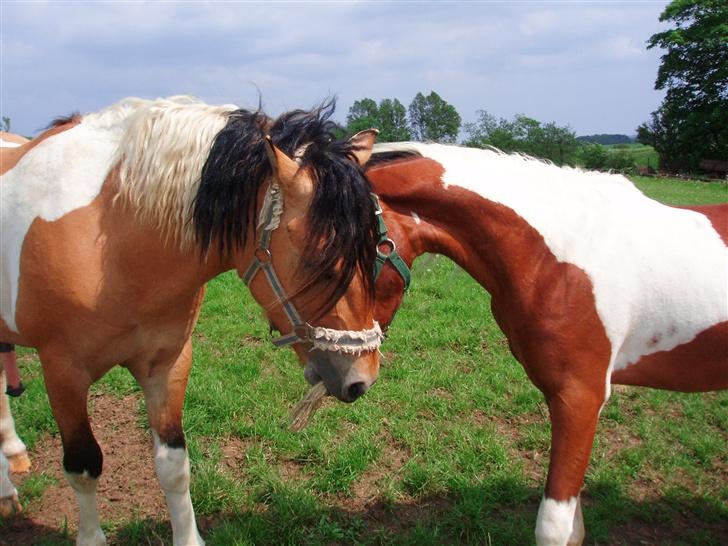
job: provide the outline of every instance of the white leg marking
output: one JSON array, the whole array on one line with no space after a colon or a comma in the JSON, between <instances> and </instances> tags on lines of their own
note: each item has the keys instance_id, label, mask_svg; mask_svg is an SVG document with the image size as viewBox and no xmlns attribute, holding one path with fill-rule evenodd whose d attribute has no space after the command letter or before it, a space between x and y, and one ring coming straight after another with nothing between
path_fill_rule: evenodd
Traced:
<instances>
[{"instance_id":1,"label":"white leg marking","mask_svg":"<svg viewBox=\"0 0 728 546\"><path fill-rule=\"evenodd\" d=\"M172 525L174 546L204 546L204 542L198 533L189 489L190 481L190 470L189 459L185 448L172 448L161 442L157 433L153 429L155 467L158 479L165 495Z\"/></svg>"},{"instance_id":2,"label":"white leg marking","mask_svg":"<svg viewBox=\"0 0 728 546\"><path fill-rule=\"evenodd\" d=\"M9 464L4 454L0 451L0 498L7 498L18 494L16 489L10 480L9 475Z\"/></svg>"},{"instance_id":3,"label":"white leg marking","mask_svg":"<svg viewBox=\"0 0 728 546\"><path fill-rule=\"evenodd\" d=\"M0 438L2 451L8 458L26 451L26 447L17 435L14 424L7 395L5 395L6 385L5 371L0 372Z\"/></svg>"},{"instance_id":4,"label":"white leg marking","mask_svg":"<svg viewBox=\"0 0 728 546\"><path fill-rule=\"evenodd\" d=\"M101 528L97 508L96 495L96 491L98 479L90 477L86 471L82 474L77 474L64 472L69 483L74 490L76 495L79 508L79 525L76 546L102 546L106 544L106 538Z\"/></svg>"},{"instance_id":5,"label":"white leg marking","mask_svg":"<svg viewBox=\"0 0 728 546\"><path fill-rule=\"evenodd\" d=\"M537 546L574 546L581 545L585 535L584 530L579 498L574 496L566 501L560 501L544 497L539 508L535 533Z\"/></svg>"},{"instance_id":6,"label":"white leg marking","mask_svg":"<svg viewBox=\"0 0 728 546\"><path fill-rule=\"evenodd\" d=\"M16 512L22 511L18 498L16 489L10 480L9 475L9 463L0 450L0 517L6 518L11 516Z\"/></svg>"}]
</instances>

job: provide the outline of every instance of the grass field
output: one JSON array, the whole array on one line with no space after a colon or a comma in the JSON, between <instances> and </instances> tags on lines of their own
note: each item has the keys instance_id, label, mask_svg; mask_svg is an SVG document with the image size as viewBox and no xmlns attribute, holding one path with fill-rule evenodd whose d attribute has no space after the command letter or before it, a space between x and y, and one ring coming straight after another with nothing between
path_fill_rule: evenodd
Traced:
<instances>
[{"instance_id":1,"label":"grass field","mask_svg":"<svg viewBox=\"0 0 728 546\"><path fill-rule=\"evenodd\" d=\"M292 351L274 350L268 341L267 324L236 276L228 273L211 283L195 335L195 361L185 409L185 424L193 471L192 498L208 545L279 544L363 544L422 545L457 544L516 545L533 543L533 528L545 478L549 447L547 410L541 396L512 356L490 313L488 294L447 259L426 257L416 263L413 285L383 348L384 359L379 382L364 398L350 406L328 400L304 433L287 431L287 413L307 389ZM691 395L636 388L617 388L602 416L583 494L587 544L726 544L728 529L728 392ZM30 391L13 405L20 435L33 447L57 432L47 405L38 366L26 351L23 369ZM171 537L166 513L103 523L112 544L136 545L169 543ZM670 203L728 202L725 186L650 179L635 180L643 191ZM115 370L96 387L96 392L121 398L139 392L125 370ZM20 489L30 514L51 480L40 468ZM59 520L59 533L41 544L70 544ZM143 403L139 402L138 422L144 424Z\"/></svg>"},{"instance_id":2,"label":"grass field","mask_svg":"<svg viewBox=\"0 0 728 546\"><path fill-rule=\"evenodd\" d=\"M623 151L629 154L634 160L636 167L651 167L657 170L659 165L659 154L655 151L653 147L641 144L635 143L633 144L619 144L606 146L607 150L612 153L616 153Z\"/></svg>"}]
</instances>

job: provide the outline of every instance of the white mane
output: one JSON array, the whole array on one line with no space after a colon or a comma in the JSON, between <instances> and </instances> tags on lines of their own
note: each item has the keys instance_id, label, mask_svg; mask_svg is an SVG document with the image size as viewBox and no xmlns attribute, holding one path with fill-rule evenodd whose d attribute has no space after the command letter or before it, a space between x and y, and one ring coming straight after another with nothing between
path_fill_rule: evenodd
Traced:
<instances>
[{"instance_id":1,"label":"white mane","mask_svg":"<svg viewBox=\"0 0 728 546\"><path fill-rule=\"evenodd\" d=\"M118 166L119 187L117 199L134 207L140 220L150 222L163 231L166 237L180 241L183 246L190 246L193 236L190 222L191 209L199 184L201 171L216 135L227 123L227 114L237 109L234 105L210 106L190 96L176 96L164 99L148 100L136 98L127 98L97 113L84 116L82 122L100 130L119 131L119 146L112 164Z\"/></svg>"}]
</instances>

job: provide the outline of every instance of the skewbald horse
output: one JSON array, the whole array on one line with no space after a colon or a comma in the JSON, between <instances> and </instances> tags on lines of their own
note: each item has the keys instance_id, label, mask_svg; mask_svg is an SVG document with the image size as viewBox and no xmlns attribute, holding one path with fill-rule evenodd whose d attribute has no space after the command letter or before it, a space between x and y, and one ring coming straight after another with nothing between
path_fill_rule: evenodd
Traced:
<instances>
[{"instance_id":1,"label":"skewbald horse","mask_svg":"<svg viewBox=\"0 0 728 546\"><path fill-rule=\"evenodd\" d=\"M0 341L37 348L51 406L62 437L64 471L77 497L80 514L77 545L105 544L96 507L96 484L102 470L102 454L90 427L86 404L89 386L117 364L127 367L142 387L152 431L156 472L167 500L175 545L204 544L198 533L189 492L189 464L181 422L183 401L192 358L191 336L202 301L205 283L225 270L236 269L274 326L285 335L277 344L292 344L310 376L324 379L328 392L350 403L376 381L381 330L373 320L373 270L377 229L369 184L360 168L372 153L370 138L337 142L331 137L333 103L308 112L294 111L273 119L229 105L213 107L187 97L154 100L128 99L97 113L56 121L48 131L20 147L3 149L1 187ZM299 150L294 162L282 149Z\"/></svg>"},{"instance_id":2,"label":"skewbald horse","mask_svg":"<svg viewBox=\"0 0 728 546\"><path fill-rule=\"evenodd\" d=\"M451 146L403 143L378 145L366 171L381 201L390 244L409 267L424 252L444 254L460 265L490 293L493 316L508 339L512 353L544 395L549 408L552 430L549 472L535 530L537 545L579 545L585 534L579 498L599 416L613 383L694 392L728 388L728 205L675 208L648 199L623 176L562 168L523 156ZM386 330L402 300L405 279L396 268L385 263L376 285L376 318Z\"/></svg>"}]
</instances>

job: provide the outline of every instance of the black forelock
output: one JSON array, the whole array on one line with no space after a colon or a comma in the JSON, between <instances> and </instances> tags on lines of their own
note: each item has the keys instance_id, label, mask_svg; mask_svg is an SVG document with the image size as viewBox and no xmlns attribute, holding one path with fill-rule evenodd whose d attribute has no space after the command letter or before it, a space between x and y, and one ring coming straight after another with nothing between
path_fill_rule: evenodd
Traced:
<instances>
[{"instance_id":1,"label":"black forelock","mask_svg":"<svg viewBox=\"0 0 728 546\"><path fill-rule=\"evenodd\" d=\"M361 274L366 295L373 299L373 275L378 235L371 186L355 158L353 146L349 141L337 141L334 135L337 125L330 119L336 104L333 98L310 111L297 110L281 115L270 127L272 142L289 156L297 156L302 168L310 168L315 178L315 191L308 214L308 236L301 273L303 278L302 291L321 281L336 282L321 307L322 312L330 307L344 294L356 272ZM299 153L303 145L305 150Z\"/></svg>"}]
</instances>

